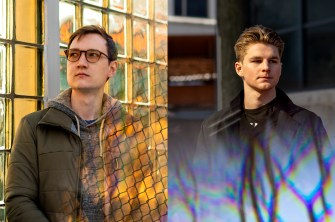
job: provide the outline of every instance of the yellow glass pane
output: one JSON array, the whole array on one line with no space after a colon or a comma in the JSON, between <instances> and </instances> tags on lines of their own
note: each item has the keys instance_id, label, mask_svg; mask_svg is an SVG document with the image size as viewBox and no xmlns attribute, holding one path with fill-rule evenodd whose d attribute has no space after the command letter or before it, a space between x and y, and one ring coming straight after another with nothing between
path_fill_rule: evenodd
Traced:
<instances>
[{"instance_id":1,"label":"yellow glass pane","mask_svg":"<svg viewBox=\"0 0 335 222\"><path fill-rule=\"evenodd\" d=\"M0 93L5 94L6 92L6 88L7 84L10 85L7 82L7 75L6 68L7 66L6 61L7 55L6 50L6 46L4 44L0 44Z\"/></svg>"},{"instance_id":2,"label":"yellow glass pane","mask_svg":"<svg viewBox=\"0 0 335 222\"><path fill-rule=\"evenodd\" d=\"M121 14L114 13L109 15L109 33L113 38L116 44L118 51L118 55L121 56L126 56L126 16Z\"/></svg>"},{"instance_id":3,"label":"yellow glass pane","mask_svg":"<svg viewBox=\"0 0 335 222\"><path fill-rule=\"evenodd\" d=\"M168 98L167 93L168 95L167 84L167 67L163 66L156 66L155 70L154 79L155 77L154 84L155 84L154 87L155 92L153 93L154 95L154 100L155 104L164 106L168 104Z\"/></svg>"},{"instance_id":4,"label":"yellow glass pane","mask_svg":"<svg viewBox=\"0 0 335 222\"><path fill-rule=\"evenodd\" d=\"M167 25L163 24L156 23L155 30L155 61L157 62L166 64L167 62L167 39L168 29Z\"/></svg>"},{"instance_id":5,"label":"yellow glass pane","mask_svg":"<svg viewBox=\"0 0 335 222\"><path fill-rule=\"evenodd\" d=\"M148 103L149 101L149 74L149 66L145 63L138 62L134 62L133 65L133 78L132 82L133 88L132 86L133 97L133 101L139 103Z\"/></svg>"},{"instance_id":6,"label":"yellow glass pane","mask_svg":"<svg viewBox=\"0 0 335 222\"><path fill-rule=\"evenodd\" d=\"M168 18L168 1L166 0L155 0L155 18L156 20L161 21L167 22Z\"/></svg>"},{"instance_id":7,"label":"yellow glass pane","mask_svg":"<svg viewBox=\"0 0 335 222\"><path fill-rule=\"evenodd\" d=\"M17 129L17 128L22 118L23 117L28 114L41 109L42 108L41 103L40 101L31 99L14 99L14 108L13 112L14 116L14 129L16 133Z\"/></svg>"},{"instance_id":8,"label":"yellow glass pane","mask_svg":"<svg viewBox=\"0 0 335 222\"><path fill-rule=\"evenodd\" d=\"M101 0L84 0L84 2L94 5L98 6L102 6L103 1Z\"/></svg>"},{"instance_id":9,"label":"yellow glass pane","mask_svg":"<svg viewBox=\"0 0 335 222\"><path fill-rule=\"evenodd\" d=\"M149 30L149 26L147 21L143 20L142 20L137 19L133 20L133 55L134 57L139 59L146 60L148 59L148 46L149 36L148 34Z\"/></svg>"},{"instance_id":10,"label":"yellow glass pane","mask_svg":"<svg viewBox=\"0 0 335 222\"><path fill-rule=\"evenodd\" d=\"M86 7L84 7L83 12L83 25L97 25L102 26L102 13L99 11L94 10Z\"/></svg>"},{"instance_id":11,"label":"yellow glass pane","mask_svg":"<svg viewBox=\"0 0 335 222\"><path fill-rule=\"evenodd\" d=\"M24 46L16 45L15 48L15 62L14 60L15 66L15 93L21 95L38 96L42 96L42 79L40 67L41 61L40 54L36 48L32 48Z\"/></svg>"},{"instance_id":12,"label":"yellow glass pane","mask_svg":"<svg viewBox=\"0 0 335 222\"><path fill-rule=\"evenodd\" d=\"M60 42L64 44L68 44L68 41L72 33L74 32L75 28L75 14L76 16L75 9L75 5L63 2L59 2L59 22L60 28L59 26L60 32Z\"/></svg>"},{"instance_id":13,"label":"yellow glass pane","mask_svg":"<svg viewBox=\"0 0 335 222\"><path fill-rule=\"evenodd\" d=\"M109 7L113 9L115 9L121 11L126 11L127 6L126 4L127 0L110 0L109 3Z\"/></svg>"},{"instance_id":14,"label":"yellow glass pane","mask_svg":"<svg viewBox=\"0 0 335 222\"><path fill-rule=\"evenodd\" d=\"M16 38L21 41L29 42L34 43L40 43L41 35L41 30L40 32L41 26L41 16L39 12L38 7L40 7L36 2L40 3L40 1L35 1L34 3L30 0L20 0L18 1L14 1L15 3L14 10L15 8L15 13L16 25L15 23Z\"/></svg>"},{"instance_id":15,"label":"yellow glass pane","mask_svg":"<svg viewBox=\"0 0 335 222\"><path fill-rule=\"evenodd\" d=\"M1 1L0 4L0 38L6 38L6 32L7 16L6 7L7 1Z\"/></svg>"},{"instance_id":16,"label":"yellow glass pane","mask_svg":"<svg viewBox=\"0 0 335 222\"><path fill-rule=\"evenodd\" d=\"M148 16L149 7L148 6L148 0L133 0L133 14L136 15L147 18Z\"/></svg>"}]
</instances>

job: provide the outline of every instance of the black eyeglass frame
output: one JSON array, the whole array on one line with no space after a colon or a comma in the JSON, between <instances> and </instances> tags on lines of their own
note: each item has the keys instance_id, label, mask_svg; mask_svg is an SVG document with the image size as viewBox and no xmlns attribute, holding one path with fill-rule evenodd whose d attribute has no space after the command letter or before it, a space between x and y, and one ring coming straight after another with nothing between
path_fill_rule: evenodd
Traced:
<instances>
[{"instance_id":1,"label":"black eyeglass frame","mask_svg":"<svg viewBox=\"0 0 335 222\"><path fill-rule=\"evenodd\" d=\"M75 49L68 49L64 50L64 52L68 61L73 62L78 62L81 57L81 56L83 52L85 54L85 58L87 62L91 63L95 63L99 61L101 57L101 55L104 55L108 60L109 58L110 57L106 54L98 50L94 49L83 50ZM96 62L95 60L94 62L90 61L89 60L87 56L87 52L94 52L98 54L99 54L99 57ZM78 59L74 60L70 60L68 54L70 50L73 50L80 53L80 56L78 56Z\"/></svg>"}]
</instances>

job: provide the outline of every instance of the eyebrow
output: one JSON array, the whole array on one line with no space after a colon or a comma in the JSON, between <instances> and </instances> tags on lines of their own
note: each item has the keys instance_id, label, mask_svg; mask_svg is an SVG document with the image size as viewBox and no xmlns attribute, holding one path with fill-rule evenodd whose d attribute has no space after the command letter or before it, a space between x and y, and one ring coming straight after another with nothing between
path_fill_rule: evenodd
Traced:
<instances>
[{"instance_id":1,"label":"eyebrow","mask_svg":"<svg viewBox=\"0 0 335 222\"><path fill-rule=\"evenodd\" d=\"M257 59L255 60L259 59L263 59L263 57L259 56L253 56L255 57L250 57L249 60L252 60ZM280 58L278 56L274 56L269 58L270 59L275 59L279 60Z\"/></svg>"}]
</instances>

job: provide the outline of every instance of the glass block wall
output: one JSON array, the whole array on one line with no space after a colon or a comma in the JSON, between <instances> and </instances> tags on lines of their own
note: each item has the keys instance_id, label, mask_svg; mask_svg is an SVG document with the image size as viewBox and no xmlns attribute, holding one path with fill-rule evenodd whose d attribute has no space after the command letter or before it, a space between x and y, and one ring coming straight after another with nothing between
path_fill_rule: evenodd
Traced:
<instances>
[{"instance_id":1,"label":"glass block wall","mask_svg":"<svg viewBox=\"0 0 335 222\"><path fill-rule=\"evenodd\" d=\"M6 173L7 162L14 134L20 120L23 116L29 113L43 108L43 98L44 94L43 85L43 34L44 36L42 5L40 1L23 0L17 1L0 1L0 98L0 221L5 221L4 196L5 173Z\"/></svg>"},{"instance_id":2,"label":"glass block wall","mask_svg":"<svg viewBox=\"0 0 335 222\"><path fill-rule=\"evenodd\" d=\"M60 83L59 93L68 87L66 80L66 60L63 50L67 47L67 43L70 36L76 29L84 25L94 24L103 26L112 36L116 42L119 52L119 67L116 76L110 79L105 90L110 95L120 100L129 112L140 119L145 128L144 132L146 145L148 149L152 172L145 180L145 186L141 195L145 201L141 206L142 220L151 221L165 220L167 212L167 176L168 172L167 161L167 0L59 0L59 28L59 43L60 69L58 79ZM44 10L48 0L22 0L16 1L8 0L0 2L0 144L0 221L5 221L4 194L5 174L12 141L17 126L21 118L28 113L42 109L46 100L45 93L48 89L45 83L46 67L48 63L44 61L45 55L45 34L44 27L58 24L45 20Z\"/></svg>"}]
</instances>

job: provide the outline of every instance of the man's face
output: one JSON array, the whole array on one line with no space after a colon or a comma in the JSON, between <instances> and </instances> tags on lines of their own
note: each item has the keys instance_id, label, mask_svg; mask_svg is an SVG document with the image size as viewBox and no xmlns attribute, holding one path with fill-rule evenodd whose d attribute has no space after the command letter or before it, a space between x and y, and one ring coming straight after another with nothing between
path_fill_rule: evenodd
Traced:
<instances>
[{"instance_id":1,"label":"man's face","mask_svg":"<svg viewBox=\"0 0 335 222\"><path fill-rule=\"evenodd\" d=\"M235 69L238 75L243 79L244 85L244 91L249 92L256 91L260 93L264 93L270 91L275 91L275 86L278 84L281 73L282 66L278 50L275 46L267 44L260 43L256 43L250 45L247 49L244 57L242 62L235 62Z\"/></svg>"},{"instance_id":2,"label":"man's face","mask_svg":"<svg viewBox=\"0 0 335 222\"><path fill-rule=\"evenodd\" d=\"M98 61L94 63L91 63L86 60L85 53L81 53L79 60L75 62L67 61L67 79L69 86L74 90L87 91L99 91L103 90L107 79L115 74L117 67L117 61L108 62L108 58L102 54ZM77 36L70 45L70 49L88 50L92 49L97 50L104 53L104 54L108 55L106 41L104 38L97 34L86 34L79 39L79 41Z\"/></svg>"}]
</instances>

